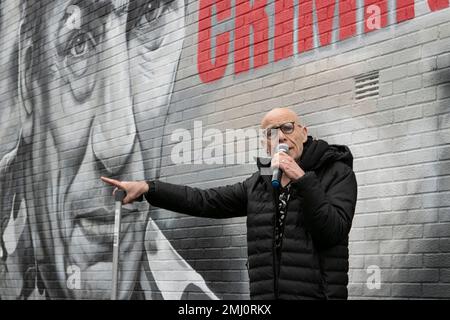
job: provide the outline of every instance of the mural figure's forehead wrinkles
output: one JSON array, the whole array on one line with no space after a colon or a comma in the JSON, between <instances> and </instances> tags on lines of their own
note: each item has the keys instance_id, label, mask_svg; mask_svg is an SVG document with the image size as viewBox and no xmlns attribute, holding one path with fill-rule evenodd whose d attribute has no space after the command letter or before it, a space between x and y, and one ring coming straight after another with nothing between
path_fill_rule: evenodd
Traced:
<instances>
[{"instance_id":1,"label":"mural figure's forehead wrinkles","mask_svg":"<svg viewBox=\"0 0 450 320\"><path fill-rule=\"evenodd\" d=\"M118 15L121 15L127 12L128 10L130 0L72 0L67 3L65 12L70 6L76 6L82 9L89 9L88 12L89 14L95 13L95 15L100 16L108 15L109 13L114 12Z\"/></svg>"},{"instance_id":2,"label":"mural figure's forehead wrinkles","mask_svg":"<svg viewBox=\"0 0 450 320\"><path fill-rule=\"evenodd\" d=\"M60 22L65 22L66 19L74 14L83 17L84 22L88 22L92 19L98 19L103 20L112 12L116 10L113 5L112 0L73 0L69 1L66 1L66 6L54 5L54 8L60 17Z\"/></svg>"}]
</instances>

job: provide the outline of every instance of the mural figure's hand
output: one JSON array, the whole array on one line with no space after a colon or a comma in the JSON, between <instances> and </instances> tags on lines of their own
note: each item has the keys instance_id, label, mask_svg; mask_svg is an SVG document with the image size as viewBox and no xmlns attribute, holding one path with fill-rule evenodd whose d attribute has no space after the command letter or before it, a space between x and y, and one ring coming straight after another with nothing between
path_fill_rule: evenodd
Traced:
<instances>
[{"instance_id":1,"label":"mural figure's hand","mask_svg":"<svg viewBox=\"0 0 450 320\"><path fill-rule=\"evenodd\" d=\"M147 182L143 181L121 181L105 177L101 177L102 181L103 181L111 185L116 187L113 192L113 196L118 188L126 191L126 196L123 201L123 204L127 204L133 202L147 192L148 192L149 188Z\"/></svg>"}]
</instances>

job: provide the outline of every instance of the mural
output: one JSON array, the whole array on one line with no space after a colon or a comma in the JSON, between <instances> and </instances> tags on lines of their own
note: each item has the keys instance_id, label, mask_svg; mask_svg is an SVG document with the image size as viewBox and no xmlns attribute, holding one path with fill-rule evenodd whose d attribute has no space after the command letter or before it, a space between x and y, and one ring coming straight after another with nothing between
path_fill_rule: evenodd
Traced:
<instances>
[{"instance_id":1,"label":"mural","mask_svg":"<svg viewBox=\"0 0 450 320\"><path fill-rule=\"evenodd\" d=\"M254 171L255 167L223 161L205 168L201 158L216 146L225 146L225 130L257 127L262 113L276 106L292 105L311 129L312 134L329 142L349 145L354 155L359 197L350 246L350 297L449 297L449 185L449 84L449 0L356 1L296 0L259 1L199 0L189 4L183 0L0 0L0 299L110 299L114 205L110 187L101 182L100 175L122 180L164 179L204 187L239 181ZM245 298L248 292L245 224L241 218L213 222L152 208L145 202L123 206L119 299ZM194 143L193 162L179 166L169 159L176 141L171 138L176 129L192 134ZM379 76L378 98L355 100L354 77L375 71ZM384 280L380 290L367 288L367 268L376 265ZM226 153L213 153L218 159Z\"/></svg>"},{"instance_id":2,"label":"mural","mask_svg":"<svg viewBox=\"0 0 450 320\"><path fill-rule=\"evenodd\" d=\"M79 0L61 1L37 0L11 1L1 1L1 85L2 101L0 130L2 141L0 148L1 210L0 299L66 298L87 299L108 299L110 295L112 259L112 230L114 222L113 202L110 189L101 183L99 176L104 175L126 180L158 177L162 130L167 112L184 37L184 0L142 0L137 1L107 0L101 1ZM177 253L149 216L147 203L124 206L120 255L123 262L120 274L119 299L179 298L191 290L204 293L204 298L216 298L199 275ZM167 281L166 271L183 272L185 281Z\"/></svg>"}]
</instances>

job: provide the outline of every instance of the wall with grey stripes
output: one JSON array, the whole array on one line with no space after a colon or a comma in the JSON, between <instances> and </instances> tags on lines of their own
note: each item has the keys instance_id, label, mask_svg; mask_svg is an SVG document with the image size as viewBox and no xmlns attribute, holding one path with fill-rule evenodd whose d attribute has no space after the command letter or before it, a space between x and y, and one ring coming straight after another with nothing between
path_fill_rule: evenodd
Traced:
<instances>
[{"instance_id":1,"label":"wall with grey stripes","mask_svg":"<svg viewBox=\"0 0 450 320\"><path fill-rule=\"evenodd\" d=\"M312 135L329 142L348 145L352 151L358 184L358 202L350 237L349 298L450 298L450 10L448 0L342 0L252 0L141 0L137 1L43 0L1 0L0 7L0 299L110 299L114 205L112 189L98 179L102 175L124 180L157 179L204 188L241 181L257 169L251 156L260 146L253 141L238 145L257 129L264 113L275 107L289 106L298 113ZM249 299L245 218L221 220L202 219L154 208L142 202L125 206L122 224L119 299Z\"/></svg>"}]
</instances>

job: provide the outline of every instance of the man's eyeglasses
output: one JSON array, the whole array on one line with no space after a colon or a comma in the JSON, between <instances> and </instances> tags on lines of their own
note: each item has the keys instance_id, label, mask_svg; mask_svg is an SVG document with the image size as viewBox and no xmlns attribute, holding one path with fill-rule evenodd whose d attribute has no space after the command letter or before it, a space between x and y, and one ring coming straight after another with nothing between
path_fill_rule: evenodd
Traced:
<instances>
[{"instance_id":1,"label":"man's eyeglasses","mask_svg":"<svg viewBox=\"0 0 450 320\"><path fill-rule=\"evenodd\" d=\"M266 138L269 139L271 138L273 134L276 134L278 129L279 129L285 134L290 134L294 131L295 127L295 122L288 122L280 125L280 126L268 128L264 130ZM301 127L300 125L297 126Z\"/></svg>"}]
</instances>

